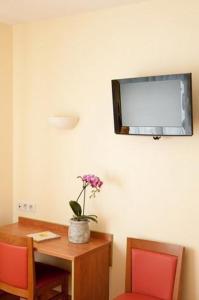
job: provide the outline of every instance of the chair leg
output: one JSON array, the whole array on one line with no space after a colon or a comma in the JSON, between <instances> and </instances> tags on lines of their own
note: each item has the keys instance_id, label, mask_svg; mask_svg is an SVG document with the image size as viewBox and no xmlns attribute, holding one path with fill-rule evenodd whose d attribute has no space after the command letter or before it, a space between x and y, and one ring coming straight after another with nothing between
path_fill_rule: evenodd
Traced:
<instances>
[{"instance_id":1,"label":"chair leg","mask_svg":"<svg viewBox=\"0 0 199 300\"><path fill-rule=\"evenodd\" d=\"M63 295L63 300L68 300L68 276L64 276L66 277L62 280L61 287Z\"/></svg>"}]
</instances>

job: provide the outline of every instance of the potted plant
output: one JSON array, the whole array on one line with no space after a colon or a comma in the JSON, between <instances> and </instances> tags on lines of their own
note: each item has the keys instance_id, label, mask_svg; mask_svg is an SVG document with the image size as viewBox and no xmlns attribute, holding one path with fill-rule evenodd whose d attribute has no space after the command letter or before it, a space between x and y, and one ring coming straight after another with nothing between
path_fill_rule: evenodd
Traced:
<instances>
[{"instance_id":1,"label":"potted plant","mask_svg":"<svg viewBox=\"0 0 199 300\"><path fill-rule=\"evenodd\" d=\"M77 178L81 179L82 183L82 188L76 200L72 200L68 202L73 212L73 217L71 218L69 227L68 236L69 241L75 243L85 243L89 241L90 235L89 225L89 221L92 221L97 222L97 216L88 214L90 215L85 214L86 191L89 187L91 188L90 193L90 198L95 197L97 192L100 192L100 189L103 183L100 179L100 178L94 175L86 175L82 176L78 176ZM79 201L81 196L83 196L82 206Z\"/></svg>"}]
</instances>

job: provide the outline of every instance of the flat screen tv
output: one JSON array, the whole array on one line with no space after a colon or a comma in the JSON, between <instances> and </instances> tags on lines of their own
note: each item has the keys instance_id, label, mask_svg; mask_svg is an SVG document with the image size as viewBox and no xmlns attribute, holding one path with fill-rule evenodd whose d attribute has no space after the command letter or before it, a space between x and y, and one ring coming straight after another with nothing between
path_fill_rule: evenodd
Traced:
<instances>
[{"instance_id":1,"label":"flat screen tv","mask_svg":"<svg viewBox=\"0 0 199 300\"><path fill-rule=\"evenodd\" d=\"M191 73L184 74L166 75L134 78L112 80L113 108L115 133L120 134L143 135L150 135L155 137L166 136L188 136L193 135L192 108L192 102Z\"/></svg>"}]
</instances>

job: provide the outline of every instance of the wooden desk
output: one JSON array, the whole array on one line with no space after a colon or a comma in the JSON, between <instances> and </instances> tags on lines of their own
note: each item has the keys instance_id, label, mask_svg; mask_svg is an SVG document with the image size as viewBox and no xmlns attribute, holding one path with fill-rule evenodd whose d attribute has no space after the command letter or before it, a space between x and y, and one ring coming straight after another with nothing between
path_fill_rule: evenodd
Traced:
<instances>
[{"instance_id":1,"label":"wooden desk","mask_svg":"<svg viewBox=\"0 0 199 300\"><path fill-rule=\"evenodd\" d=\"M89 243L85 244L75 244L69 243L67 237L68 227L63 225L37 220L21 217L20 216L17 223L11 224L0 227L0 231L16 235L25 235L46 230L50 230L61 235L61 238L44 241L39 243L35 242L34 244L35 250L41 253L64 259L71 262L72 278L72 300L109 300L109 266L111 266L112 254L112 243L113 237L112 235L98 232L91 232L91 238Z\"/></svg>"}]
</instances>

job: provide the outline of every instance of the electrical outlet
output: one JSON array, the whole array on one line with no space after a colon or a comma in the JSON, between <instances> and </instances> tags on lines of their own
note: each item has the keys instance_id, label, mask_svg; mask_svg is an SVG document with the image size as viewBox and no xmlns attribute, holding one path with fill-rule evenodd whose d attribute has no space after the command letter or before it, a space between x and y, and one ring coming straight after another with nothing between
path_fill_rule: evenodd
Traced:
<instances>
[{"instance_id":1,"label":"electrical outlet","mask_svg":"<svg viewBox=\"0 0 199 300\"><path fill-rule=\"evenodd\" d=\"M22 208L24 211L27 211L28 206L27 203L23 203Z\"/></svg>"},{"instance_id":2,"label":"electrical outlet","mask_svg":"<svg viewBox=\"0 0 199 300\"><path fill-rule=\"evenodd\" d=\"M27 211L32 212L32 213L36 211L36 205L32 203L28 203L27 206Z\"/></svg>"},{"instance_id":3,"label":"electrical outlet","mask_svg":"<svg viewBox=\"0 0 199 300\"><path fill-rule=\"evenodd\" d=\"M36 205L34 203L22 202L18 202L17 206L18 208L18 210L26 212L29 212L34 213L36 210Z\"/></svg>"},{"instance_id":4,"label":"electrical outlet","mask_svg":"<svg viewBox=\"0 0 199 300\"><path fill-rule=\"evenodd\" d=\"M27 204L24 202L18 202L17 206L18 208L18 210L22 211L26 211L27 209Z\"/></svg>"},{"instance_id":5,"label":"electrical outlet","mask_svg":"<svg viewBox=\"0 0 199 300\"><path fill-rule=\"evenodd\" d=\"M17 206L18 210L23 210L23 203L22 202L18 202Z\"/></svg>"}]
</instances>

